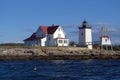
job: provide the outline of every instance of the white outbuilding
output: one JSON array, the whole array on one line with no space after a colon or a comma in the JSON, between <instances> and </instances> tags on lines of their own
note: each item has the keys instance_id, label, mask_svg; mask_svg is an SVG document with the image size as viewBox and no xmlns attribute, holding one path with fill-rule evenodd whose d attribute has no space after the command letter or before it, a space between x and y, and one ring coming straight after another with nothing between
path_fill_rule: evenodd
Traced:
<instances>
[{"instance_id":1,"label":"white outbuilding","mask_svg":"<svg viewBox=\"0 0 120 80\"><path fill-rule=\"evenodd\" d=\"M101 44L100 43L101 47L102 50L105 46L106 48L107 51L109 46L110 46L111 50L113 50L112 45L111 39L109 35L106 27L102 27L101 30L100 42Z\"/></svg>"},{"instance_id":2,"label":"white outbuilding","mask_svg":"<svg viewBox=\"0 0 120 80\"><path fill-rule=\"evenodd\" d=\"M111 41L109 36L102 36L101 39L101 44L102 46L106 45L111 46Z\"/></svg>"}]
</instances>

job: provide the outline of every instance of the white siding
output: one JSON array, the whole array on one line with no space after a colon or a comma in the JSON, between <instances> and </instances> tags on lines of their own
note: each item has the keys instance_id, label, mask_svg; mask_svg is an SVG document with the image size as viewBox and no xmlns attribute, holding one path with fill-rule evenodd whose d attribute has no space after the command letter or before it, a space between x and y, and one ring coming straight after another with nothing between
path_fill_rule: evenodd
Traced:
<instances>
[{"instance_id":1,"label":"white siding","mask_svg":"<svg viewBox=\"0 0 120 80\"><path fill-rule=\"evenodd\" d=\"M69 39L56 39L56 45L59 46L68 46L69 44Z\"/></svg>"},{"instance_id":2,"label":"white siding","mask_svg":"<svg viewBox=\"0 0 120 80\"><path fill-rule=\"evenodd\" d=\"M61 27L58 27L58 28L53 35L53 38L59 38L57 37L61 38L65 38L65 33ZM61 35L61 37L58 36Z\"/></svg>"},{"instance_id":3,"label":"white siding","mask_svg":"<svg viewBox=\"0 0 120 80\"><path fill-rule=\"evenodd\" d=\"M79 45L86 46L86 44L88 48L91 49L92 49L92 32L91 28L82 28L84 29L79 29Z\"/></svg>"},{"instance_id":4,"label":"white siding","mask_svg":"<svg viewBox=\"0 0 120 80\"><path fill-rule=\"evenodd\" d=\"M46 37L44 38L42 38L41 41L41 46L46 46Z\"/></svg>"},{"instance_id":5,"label":"white siding","mask_svg":"<svg viewBox=\"0 0 120 80\"><path fill-rule=\"evenodd\" d=\"M103 40L102 41L101 45L111 45L111 41L110 38L106 37L105 37L101 39Z\"/></svg>"},{"instance_id":6,"label":"white siding","mask_svg":"<svg viewBox=\"0 0 120 80\"><path fill-rule=\"evenodd\" d=\"M86 33L85 36L86 34L85 41L87 43L92 43L92 34L91 29L86 29Z\"/></svg>"}]
</instances>

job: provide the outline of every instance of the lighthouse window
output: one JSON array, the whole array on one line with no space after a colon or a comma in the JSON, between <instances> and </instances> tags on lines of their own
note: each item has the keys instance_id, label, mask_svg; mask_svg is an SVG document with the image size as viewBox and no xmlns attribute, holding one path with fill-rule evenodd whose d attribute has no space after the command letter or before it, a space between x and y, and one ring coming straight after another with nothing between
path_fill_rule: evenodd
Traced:
<instances>
[{"instance_id":1,"label":"lighthouse window","mask_svg":"<svg viewBox=\"0 0 120 80\"><path fill-rule=\"evenodd\" d=\"M104 40L107 42L107 39Z\"/></svg>"}]
</instances>

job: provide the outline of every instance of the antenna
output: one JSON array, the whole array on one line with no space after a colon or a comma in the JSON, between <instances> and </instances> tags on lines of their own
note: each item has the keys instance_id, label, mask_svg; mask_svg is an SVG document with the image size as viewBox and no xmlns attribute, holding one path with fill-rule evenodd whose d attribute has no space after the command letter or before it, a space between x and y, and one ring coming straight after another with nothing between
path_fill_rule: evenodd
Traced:
<instances>
[{"instance_id":1,"label":"antenna","mask_svg":"<svg viewBox=\"0 0 120 80\"><path fill-rule=\"evenodd\" d=\"M101 30L101 36L108 36L107 29L106 27L102 27Z\"/></svg>"}]
</instances>

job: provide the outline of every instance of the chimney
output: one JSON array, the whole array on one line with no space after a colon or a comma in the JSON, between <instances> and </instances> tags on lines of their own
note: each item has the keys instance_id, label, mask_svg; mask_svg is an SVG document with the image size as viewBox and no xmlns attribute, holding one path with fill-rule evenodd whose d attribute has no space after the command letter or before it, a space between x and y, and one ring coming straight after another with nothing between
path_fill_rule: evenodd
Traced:
<instances>
[{"instance_id":1,"label":"chimney","mask_svg":"<svg viewBox=\"0 0 120 80\"><path fill-rule=\"evenodd\" d=\"M52 24L52 26L55 26L55 24Z\"/></svg>"}]
</instances>

